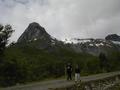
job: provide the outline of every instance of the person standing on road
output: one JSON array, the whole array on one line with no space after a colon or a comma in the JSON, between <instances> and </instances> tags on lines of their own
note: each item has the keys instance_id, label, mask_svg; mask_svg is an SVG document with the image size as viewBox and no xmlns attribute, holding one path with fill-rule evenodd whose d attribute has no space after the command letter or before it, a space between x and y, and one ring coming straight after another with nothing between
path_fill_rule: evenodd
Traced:
<instances>
[{"instance_id":1,"label":"person standing on road","mask_svg":"<svg viewBox=\"0 0 120 90\"><path fill-rule=\"evenodd\" d=\"M79 65L76 65L75 70L75 82L78 83L80 82L80 70Z\"/></svg>"},{"instance_id":2,"label":"person standing on road","mask_svg":"<svg viewBox=\"0 0 120 90\"><path fill-rule=\"evenodd\" d=\"M72 80L72 67L71 63L68 63L66 67L67 76L67 80Z\"/></svg>"}]
</instances>

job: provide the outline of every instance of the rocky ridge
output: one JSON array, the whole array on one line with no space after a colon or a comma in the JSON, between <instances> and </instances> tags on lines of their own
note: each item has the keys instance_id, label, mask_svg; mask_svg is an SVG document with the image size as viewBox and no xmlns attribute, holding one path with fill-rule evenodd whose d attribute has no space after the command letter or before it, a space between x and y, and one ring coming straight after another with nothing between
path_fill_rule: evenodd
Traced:
<instances>
[{"instance_id":1,"label":"rocky ridge","mask_svg":"<svg viewBox=\"0 0 120 90\"><path fill-rule=\"evenodd\" d=\"M119 36L115 34L108 35L105 39L98 39L88 38L84 39L74 38L70 40L60 41L56 39L51 37L52 36L48 34L44 28L37 23L35 22L34 22L30 24L29 25L25 31L20 37L21 38L19 38L17 43L29 43L29 45L36 47L34 48L43 49L49 49L54 50L60 48L58 47L63 48L65 48L71 50L72 50L79 53L80 52L91 53L89 54L97 55L101 52L102 52L106 53L108 49L109 50L120 50L120 36Z\"/></svg>"}]
</instances>

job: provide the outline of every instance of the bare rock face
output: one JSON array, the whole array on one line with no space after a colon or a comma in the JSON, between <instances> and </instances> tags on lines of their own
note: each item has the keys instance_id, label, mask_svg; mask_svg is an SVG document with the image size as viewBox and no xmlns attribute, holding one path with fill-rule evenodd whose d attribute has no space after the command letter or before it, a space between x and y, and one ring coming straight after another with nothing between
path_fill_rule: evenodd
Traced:
<instances>
[{"instance_id":1,"label":"bare rock face","mask_svg":"<svg viewBox=\"0 0 120 90\"><path fill-rule=\"evenodd\" d=\"M119 41L120 43L120 36L119 36L116 34L111 34L109 35L104 39L114 41Z\"/></svg>"},{"instance_id":2,"label":"bare rock face","mask_svg":"<svg viewBox=\"0 0 120 90\"><path fill-rule=\"evenodd\" d=\"M31 23L30 23L26 30L24 32L20 37L18 40L18 43L25 42L33 41L36 40L40 39L44 40L48 40L47 41L51 39L51 36L46 32L44 28L37 23L35 22Z\"/></svg>"}]
</instances>

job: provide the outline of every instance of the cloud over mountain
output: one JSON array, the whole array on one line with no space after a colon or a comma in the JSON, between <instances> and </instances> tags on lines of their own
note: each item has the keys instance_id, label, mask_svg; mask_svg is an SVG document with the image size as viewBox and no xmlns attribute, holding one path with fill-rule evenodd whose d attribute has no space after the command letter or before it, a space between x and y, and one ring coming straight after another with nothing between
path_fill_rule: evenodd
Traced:
<instances>
[{"instance_id":1,"label":"cloud over mountain","mask_svg":"<svg viewBox=\"0 0 120 90\"><path fill-rule=\"evenodd\" d=\"M84 38L91 37L98 38L105 37L107 34L112 33L116 33L120 34L119 30L120 28L120 0L0 0L0 23L6 24L7 23L11 23L16 31L14 34L14 37L13 35L12 40L17 40L17 39L24 31L26 27L30 23L34 21L39 23L46 28L47 31L53 36L59 39L70 38L78 37L80 38Z\"/></svg>"}]
</instances>

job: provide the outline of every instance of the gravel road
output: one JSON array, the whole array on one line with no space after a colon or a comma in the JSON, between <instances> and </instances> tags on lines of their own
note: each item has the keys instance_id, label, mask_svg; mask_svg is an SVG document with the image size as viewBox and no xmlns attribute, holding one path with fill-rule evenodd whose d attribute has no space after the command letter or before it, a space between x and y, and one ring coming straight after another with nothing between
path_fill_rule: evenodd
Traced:
<instances>
[{"instance_id":1,"label":"gravel road","mask_svg":"<svg viewBox=\"0 0 120 90\"><path fill-rule=\"evenodd\" d=\"M54 80L39 82L35 83L26 85L22 85L16 86L5 88L0 88L0 90L52 90L52 88L67 87L73 85L74 85L74 80L72 81L68 81L64 79L59 79L61 80ZM84 82L95 80L98 80L103 79L107 77L115 76L116 75L120 75L120 72L110 72L112 73L108 73L93 75L89 76L81 77L81 81Z\"/></svg>"}]
</instances>

